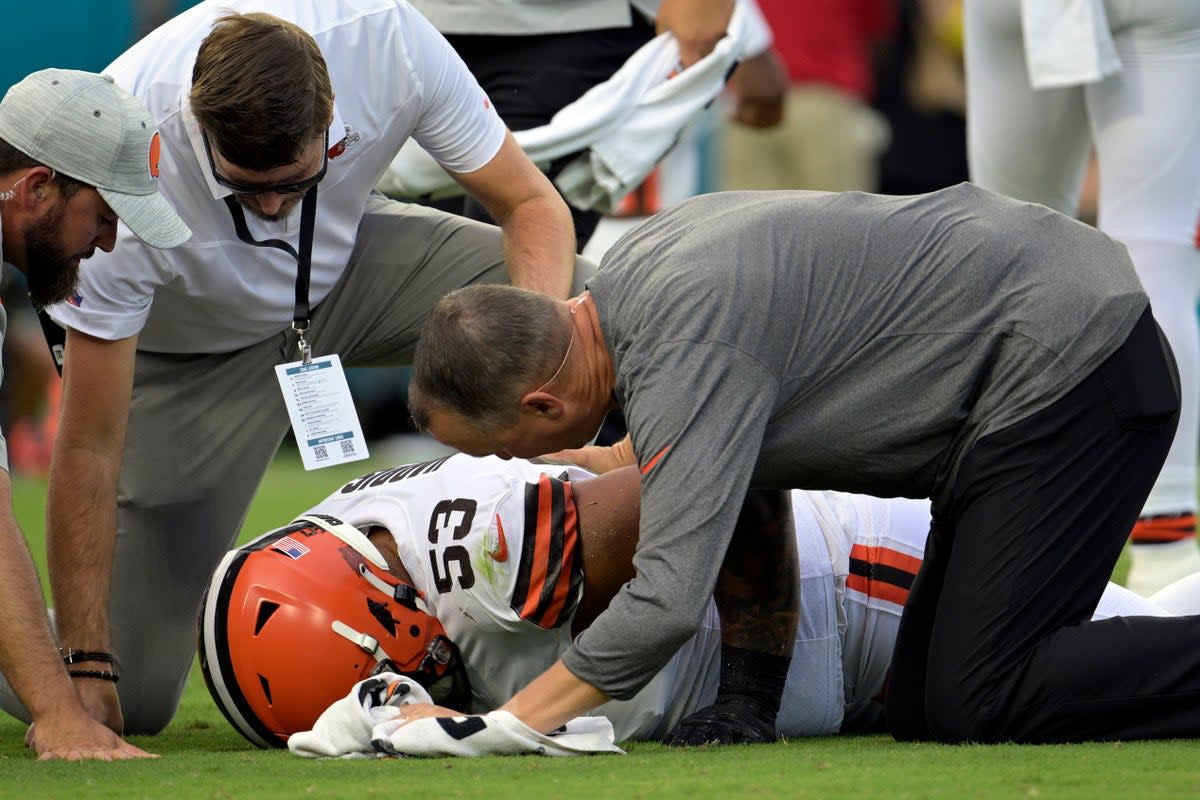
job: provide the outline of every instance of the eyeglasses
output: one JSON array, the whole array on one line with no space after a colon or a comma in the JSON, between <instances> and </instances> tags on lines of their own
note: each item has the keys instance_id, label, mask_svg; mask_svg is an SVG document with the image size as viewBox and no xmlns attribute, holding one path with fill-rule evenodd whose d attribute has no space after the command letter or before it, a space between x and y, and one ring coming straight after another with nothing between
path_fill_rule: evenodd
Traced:
<instances>
[{"instance_id":1,"label":"eyeglasses","mask_svg":"<svg viewBox=\"0 0 1200 800\"><path fill-rule=\"evenodd\" d=\"M321 181L327 172L328 164L328 130L326 130L322 150L323 160L321 168L313 175L293 183L261 184L249 184L236 181L221 175L216 169L209 140L206 131L202 131L202 137L213 178L220 185L239 195L259 195L267 193L286 194L296 194L306 192Z\"/></svg>"}]
</instances>

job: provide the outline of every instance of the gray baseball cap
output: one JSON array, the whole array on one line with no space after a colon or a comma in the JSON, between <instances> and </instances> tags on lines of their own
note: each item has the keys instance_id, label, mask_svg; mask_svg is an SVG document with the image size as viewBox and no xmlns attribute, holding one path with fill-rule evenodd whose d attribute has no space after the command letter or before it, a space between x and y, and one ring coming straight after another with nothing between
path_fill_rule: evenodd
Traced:
<instances>
[{"instance_id":1,"label":"gray baseball cap","mask_svg":"<svg viewBox=\"0 0 1200 800\"><path fill-rule=\"evenodd\" d=\"M118 216L144 243L157 248L172 248L187 240L192 232L158 190L159 137L156 123L142 103L120 87L109 76L75 70L47 69L33 73L11 87L0 102L0 138L44 165L95 188Z\"/></svg>"}]
</instances>

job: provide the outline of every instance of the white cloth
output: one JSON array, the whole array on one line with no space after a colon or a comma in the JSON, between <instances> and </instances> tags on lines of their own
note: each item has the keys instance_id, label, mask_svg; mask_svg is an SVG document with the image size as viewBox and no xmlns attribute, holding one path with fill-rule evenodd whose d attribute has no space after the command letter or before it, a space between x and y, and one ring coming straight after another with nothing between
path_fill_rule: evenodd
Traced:
<instances>
[{"instance_id":1,"label":"white cloth","mask_svg":"<svg viewBox=\"0 0 1200 800\"><path fill-rule=\"evenodd\" d=\"M1021 0L1021 17L1027 66L1031 85L1038 89L1093 83L1122 69L1110 30L1103 0Z\"/></svg>"},{"instance_id":2,"label":"white cloth","mask_svg":"<svg viewBox=\"0 0 1200 800\"><path fill-rule=\"evenodd\" d=\"M507 131L476 81L438 32L406 3L396 0L340 0L331 4L297 0L206 0L155 30L104 70L146 105L159 124L162 145L160 189L193 230L193 237L182 246L163 252L145 246L122 225L113 253L97 252L82 272L77 304L58 304L49 310L56 322L111 341L139 333L139 348L162 353L225 352L251 345L289 328L293 314L297 261L286 252L239 242L224 197L230 193L214 182L202 139L188 103L194 56L216 17L227 11L263 11L292 21L312 34L326 61L335 96L327 176L320 183L308 300L313 307L326 297L345 270L370 193L401 145L412 136L450 170L469 173L487 164L499 150ZM279 238L297 246L299 211L274 224L246 215L250 233L255 239Z\"/></svg>"},{"instance_id":3,"label":"white cloth","mask_svg":"<svg viewBox=\"0 0 1200 800\"><path fill-rule=\"evenodd\" d=\"M614 75L556 113L548 124L513 134L532 161L542 165L573 152L584 151L561 172L556 183L569 202L578 208L607 212L637 186L674 144L683 131L722 90L727 74L739 60L761 52L771 45L770 32L755 3L738 0L726 36L718 42L712 53L687 69L680 71L678 44L672 35L664 33L637 50ZM377 187L386 194L403 197L442 197L462 192L449 176L415 143L409 143L400 151Z\"/></svg>"},{"instance_id":4,"label":"white cloth","mask_svg":"<svg viewBox=\"0 0 1200 800\"><path fill-rule=\"evenodd\" d=\"M495 711L479 716L444 718L428 718L407 722L399 718L401 706L413 703L430 703L429 694L412 680L392 673L384 673L357 683L345 698L337 701L321 714L311 731L299 732L290 737L288 747L294 754L305 757L357 758L381 755L430 757L534 754L552 756L565 756L625 752L614 744L612 724L604 717L583 717L572 720L555 733L544 735L530 729L509 712Z\"/></svg>"}]
</instances>

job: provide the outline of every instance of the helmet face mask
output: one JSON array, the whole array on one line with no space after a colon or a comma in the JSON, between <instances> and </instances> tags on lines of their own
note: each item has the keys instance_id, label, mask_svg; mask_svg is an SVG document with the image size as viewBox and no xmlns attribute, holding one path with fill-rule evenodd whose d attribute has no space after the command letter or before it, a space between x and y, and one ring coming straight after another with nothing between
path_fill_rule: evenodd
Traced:
<instances>
[{"instance_id":1,"label":"helmet face mask","mask_svg":"<svg viewBox=\"0 0 1200 800\"><path fill-rule=\"evenodd\" d=\"M381 554L360 531L333 518L311 516L270 532L227 554L216 569L202 603L198 629L201 669L213 700L236 729L259 747L284 747L290 734L312 728L318 716L331 704L345 696L356 682L388 670L412 678L428 690L436 703L465 711L471 695L460 653L436 618L428 614L414 587L401 582L388 572Z\"/></svg>"}]
</instances>

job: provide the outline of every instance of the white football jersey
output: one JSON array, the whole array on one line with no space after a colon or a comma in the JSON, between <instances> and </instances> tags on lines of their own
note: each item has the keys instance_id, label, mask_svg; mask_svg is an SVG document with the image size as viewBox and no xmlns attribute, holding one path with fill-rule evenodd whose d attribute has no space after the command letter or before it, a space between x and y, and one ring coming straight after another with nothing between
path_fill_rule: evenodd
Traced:
<instances>
[{"instance_id":1,"label":"white football jersey","mask_svg":"<svg viewBox=\"0 0 1200 800\"><path fill-rule=\"evenodd\" d=\"M377 525L389 528L417 589L461 650L472 685L476 712L495 709L557 660L571 641L571 621L582 592L580 544L570 482L591 475L580 468L459 455L370 473L347 484L311 510L362 528ZM799 555L802 614L778 723L782 736L829 734L840 729L845 709L861 701L853 687L883 676L892 641L869 650L865 663L843 663L843 642L847 620L841 601L848 573L854 569L856 541L862 549L881 534L872 526L888 524L883 500L829 492L792 492L793 511ZM711 602L701 629L634 699L607 703L595 712L611 718L618 740L662 737L687 715L715 699L720 667L720 630L715 606ZM842 674L847 668L872 676L866 682ZM894 637L894 627L883 626L877 634Z\"/></svg>"}]
</instances>

